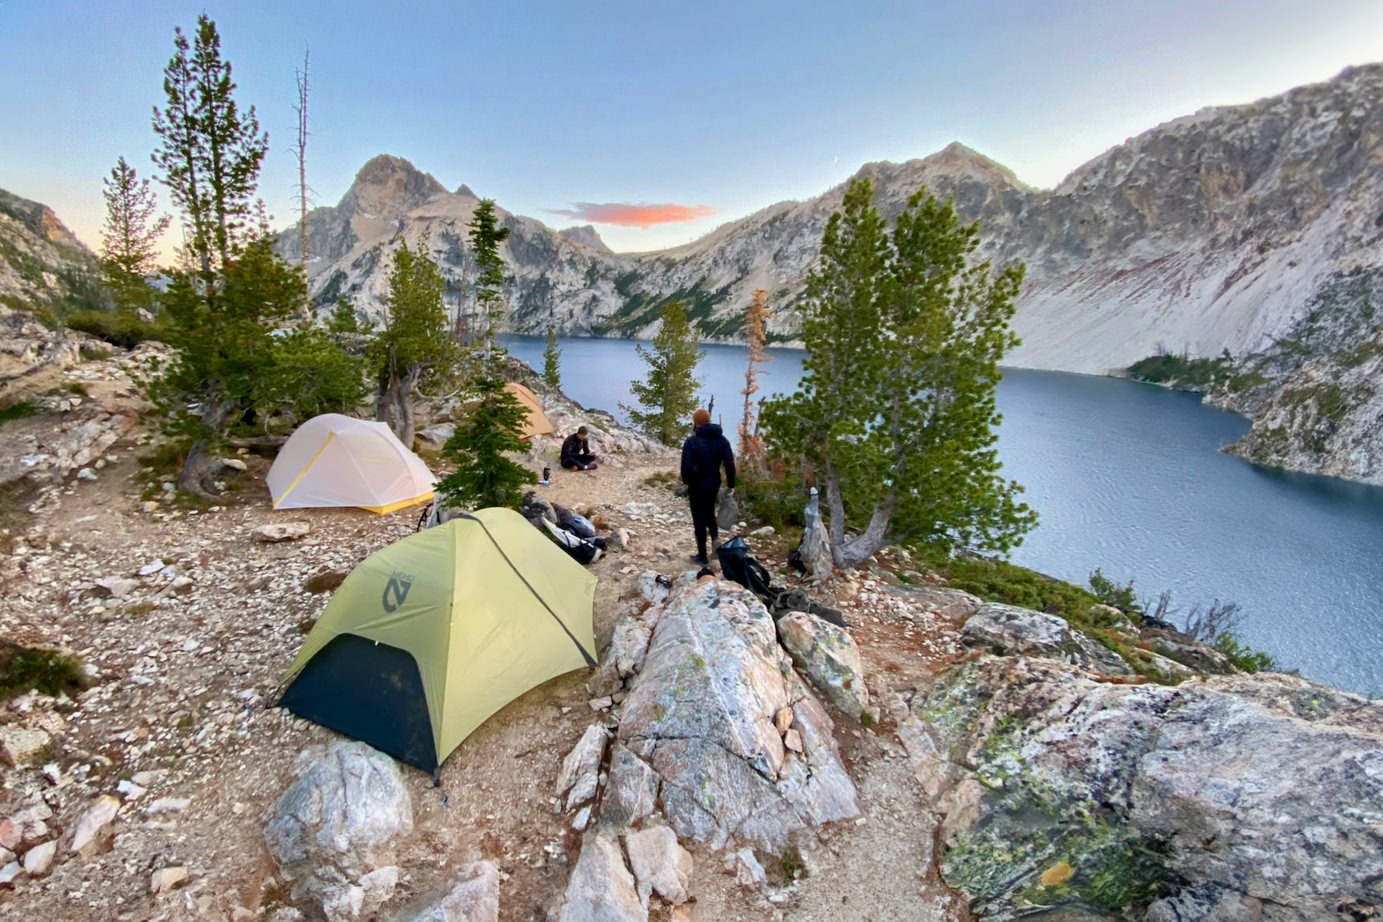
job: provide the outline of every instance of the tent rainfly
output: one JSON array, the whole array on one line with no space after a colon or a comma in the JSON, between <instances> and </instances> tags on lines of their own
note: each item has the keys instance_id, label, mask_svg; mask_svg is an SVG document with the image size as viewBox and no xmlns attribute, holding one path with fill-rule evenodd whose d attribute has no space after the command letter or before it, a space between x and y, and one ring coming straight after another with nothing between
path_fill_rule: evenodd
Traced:
<instances>
[{"instance_id":1,"label":"tent rainfly","mask_svg":"<svg viewBox=\"0 0 1383 922\"><path fill-rule=\"evenodd\" d=\"M596 664L591 613L596 579L512 509L491 508L461 515L441 525L406 537L366 558L343 582L308 635L291 668L278 706L364 742L439 777L442 762L471 732L508 702L554 676Z\"/></svg>"},{"instance_id":2,"label":"tent rainfly","mask_svg":"<svg viewBox=\"0 0 1383 922\"><path fill-rule=\"evenodd\" d=\"M547 435L555 433L555 429L543 410L541 402L530 388L515 382L505 384L505 390L509 391L525 409L527 416L520 439L525 440L537 435Z\"/></svg>"},{"instance_id":3,"label":"tent rainfly","mask_svg":"<svg viewBox=\"0 0 1383 922\"><path fill-rule=\"evenodd\" d=\"M399 441L387 424L335 414L324 414L304 422L282 447L266 478L275 509L357 506L381 514L431 500L436 479L423 461Z\"/></svg>"}]
</instances>

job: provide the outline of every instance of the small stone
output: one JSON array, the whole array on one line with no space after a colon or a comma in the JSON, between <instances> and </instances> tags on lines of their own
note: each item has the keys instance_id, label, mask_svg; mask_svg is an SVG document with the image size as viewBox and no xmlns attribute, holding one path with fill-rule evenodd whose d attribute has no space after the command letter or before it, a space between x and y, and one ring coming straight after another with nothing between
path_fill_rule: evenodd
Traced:
<instances>
[{"instance_id":1,"label":"small stone","mask_svg":"<svg viewBox=\"0 0 1383 922\"><path fill-rule=\"evenodd\" d=\"M251 530L251 535L254 540L264 543L276 543L301 539L311 532L311 527L309 523L304 521L288 521L261 525Z\"/></svg>"},{"instance_id":2,"label":"small stone","mask_svg":"<svg viewBox=\"0 0 1383 922\"><path fill-rule=\"evenodd\" d=\"M116 787L117 792L123 796L126 802L131 802L136 800L146 792L145 788L129 780L121 780Z\"/></svg>"},{"instance_id":3,"label":"small stone","mask_svg":"<svg viewBox=\"0 0 1383 922\"><path fill-rule=\"evenodd\" d=\"M803 744L800 733L794 729L788 729L783 738L785 748L799 754L803 752Z\"/></svg>"},{"instance_id":4,"label":"small stone","mask_svg":"<svg viewBox=\"0 0 1383 922\"><path fill-rule=\"evenodd\" d=\"M77 479L85 481L94 481L99 477L91 467L83 467L77 473Z\"/></svg>"},{"instance_id":5,"label":"small stone","mask_svg":"<svg viewBox=\"0 0 1383 922\"><path fill-rule=\"evenodd\" d=\"M158 781L158 773L151 771L135 772L131 779L134 784L146 789Z\"/></svg>"},{"instance_id":6,"label":"small stone","mask_svg":"<svg viewBox=\"0 0 1383 922\"><path fill-rule=\"evenodd\" d=\"M334 591L344 582L350 571L346 569L325 569L308 578L303 587L306 592L313 594Z\"/></svg>"},{"instance_id":7,"label":"small stone","mask_svg":"<svg viewBox=\"0 0 1383 922\"><path fill-rule=\"evenodd\" d=\"M607 732L597 724L591 724L565 758L558 774L556 794L567 795L566 806L569 810L593 800L599 788L599 767L602 761L608 736Z\"/></svg>"},{"instance_id":8,"label":"small stone","mask_svg":"<svg viewBox=\"0 0 1383 922\"><path fill-rule=\"evenodd\" d=\"M14 880L23 872L23 868L18 861L11 861L0 869L0 886L12 886Z\"/></svg>"},{"instance_id":9,"label":"small stone","mask_svg":"<svg viewBox=\"0 0 1383 922\"><path fill-rule=\"evenodd\" d=\"M772 536L776 533L773 525L766 525L752 531L749 533L751 537L768 537Z\"/></svg>"},{"instance_id":10,"label":"small stone","mask_svg":"<svg viewBox=\"0 0 1383 922\"><path fill-rule=\"evenodd\" d=\"M763 867L757 860L752 849L747 847L735 852L734 859L735 872L737 880L743 887L763 887L766 883L766 873Z\"/></svg>"},{"instance_id":11,"label":"small stone","mask_svg":"<svg viewBox=\"0 0 1383 922\"><path fill-rule=\"evenodd\" d=\"M31 877L40 877L46 875L51 868L58 845L57 840L51 840L31 848L24 856L23 863L23 871Z\"/></svg>"},{"instance_id":12,"label":"small stone","mask_svg":"<svg viewBox=\"0 0 1383 922\"><path fill-rule=\"evenodd\" d=\"M110 795L102 795L80 817L69 848L70 852L79 852L93 842L98 833L115 818L121 804L120 800Z\"/></svg>"},{"instance_id":13,"label":"small stone","mask_svg":"<svg viewBox=\"0 0 1383 922\"><path fill-rule=\"evenodd\" d=\"M123 599L140 586L138 579L128 579L124 576L106 576L106 578L95 581L96 594L104 599Z\"/></svg>"},{"instance_id":14,"label":"small stone","mask_svg":"<svg viewBox=\"0 0 1383 922\"><path fill-rule=\"evenodd\" d=\"M60 767L57 763L46 763L42 769L43 776L53 785L60 785L62 781L62 775Z\"/></svg>"},{"instance_id":15,"label":"small stone","mask_svg":"<svg viewBox=\"0 0 1383 922\"><path fill-rule=\"evenodd\" d=\"M780 735L786 734L791 726L793 721L793 713L791 707L783 707L775 714L774 721L777 730Z\"/></svg>"},{"instance_id":16,"label":"small stone","mask_svg":"<svg viewBox=\"0 0 1383 922\"><path fill-rule=\"evenodd\" d=\"M588 701L589 707L594 711L607 710L613 706L613 699L609 696L602 696Z\"/></svg>"},{"instance_id":17,"label":"small stone","mask_svg":"<svg viewBox=\"0 0 1383 922\"><path fill-rule=\"evenodd\" d=\"M37 761L47 752L51 742L49 734L43 730L12 727L0 727L0 763L12 767L17 767Z\"/></svg>"},{"instance_id":18,"label":"small stone","mask_svg":"<svg viewBox=\"0 0 1383 922\"><path fill-rule=\"evenodd\" d=\"M22 840L22 824L7 819L0 821L0 847L9 850L16 849Z\"/></svg>"},{"instance_id":19,"label":"small stone","mask_svg":"<svg viewBox=\"0 0 1383 922\"><path fill-rule=\"evenodd\" d=\"M186 882L189 875L185 867L164 867L152 873L149 888L152 895L160 895L169 891Z\"/></svg>"},{"instance_id":20,"label":"small stone","mask_svg":"<svg viewBox=\"0 0 1383 922\"><path fill-rule=\"evenodd\" d=\"M148 814L158 814L168 812L181 812L187 809L191 802L191 798L159 798L152 802L147 809Z\"/></svg>"},{"instance_id":21,"label":"small stone","mask_svg":"<svg viewBox=\"0 0 1383 922\"><path fill-rule=\"evenodd\" d=\"M142 503L141 510L145 513L151 513L156 512L159 508L159 503L153 500L149 500Z\"/></svg>"},{"instance_id":22,"label":"small stone","mask_svg":"<svg viewBox=\"0 0 1383 922\"><path fill-rule=\"evenodd\" d=\"M27 847L31 847L49 838L49 827L43 819L34 818L25 820L22 825L22 835L21 844Z\"/></svg>"},{"instance_id":23,"label":"small stone","mask_svg":"<svg viewBox=\"0 0 1383 922\"><path fill-rule=\"evenodd\" d=\"M222 459L220 463L222 467L240 472L246 472L249 466L244 461L237 459Z\"/></svg>"},{"instance_id":24,"label":"small stone","mask_svg":"<svg viewBox=\"0 0 1383 922\"><path fill-rule=\"evenodd\" d=\"M592 806L588 804L580 809L576 815L572 823L572 829L578 832L584 831L589 823L592 810Z\"/></svg>"},{"instance_id":25,"label":"small stone","mask_svg":"<svg viewBox=\"0 0 1383 922\"><path fill-rule=\"evenodd\" d=\"M646 906L650 894L654 892L671 904L676 905L686 902L690 896L688 885L693 869L692 857L678 842L676 834L667 826L653 826L629 834L625 841L629 861L637 881L637 891L641 902Z\"/></svg>"},{"instance_id":26,"label":"small stone","mask_svg":"<svg viewBox=\"0 0 1383 922\"><path fill-rule=\"evenodd\" d=\"M138 569L138 576L145 577L156 574L165 567L165 563L161 560L153 560Z\"/></svg>"},{"instance_id":27,"label":"small stone","mask_svg":"<svg viewBox=\"0 0 1383 922\"><path fill-rule=\"evenodd\" d=\"M176 576L169 585L169 591L178 595L185 595L191 592L195 581L186 576Z\"/></svg>"}]
</instances>

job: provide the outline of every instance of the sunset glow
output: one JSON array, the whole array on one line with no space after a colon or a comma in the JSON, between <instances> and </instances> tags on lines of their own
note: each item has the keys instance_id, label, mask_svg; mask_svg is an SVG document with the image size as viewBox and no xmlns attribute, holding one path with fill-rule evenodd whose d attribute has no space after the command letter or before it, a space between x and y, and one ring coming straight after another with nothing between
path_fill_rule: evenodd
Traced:
<instances>
[{"instance_id":1,"label":"sunset glow","mask_svg":"<svg viewBox=\"0 0 1383 922\"><path fill-rule=\"evenodd\" d=\"M704 205L691 206L668 203L661 204L641 203L592 203L578 202L573 209L547 209L550 213L582 221L647 229L655 225L692 221L717 214L717 209Z\"/></svg>"}]
</instances>

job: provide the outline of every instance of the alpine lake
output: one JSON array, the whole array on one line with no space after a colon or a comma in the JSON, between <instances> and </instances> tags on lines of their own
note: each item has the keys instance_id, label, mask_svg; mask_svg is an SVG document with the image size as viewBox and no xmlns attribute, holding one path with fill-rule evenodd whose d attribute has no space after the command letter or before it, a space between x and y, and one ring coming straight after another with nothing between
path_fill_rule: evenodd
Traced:
<instances>
[{"instance_id":1,"label":"alpine lake","mask_svg":"<svg viewBox=\"0 0 1383 922\"><path fill-rule=\"evenodd\" d=\"M1095 568L1121 584L1133 579L1137 596L1150 609L1164 590L1171 592L1173 612L1218 601L1239 604L1238 636L1245 645L1272 655L1279 667L1362 695L1383 696L1383 568L1377 565L1383 542L1383 488L1259 467L1220 451L1249 430L1247 419L1201 405L1198 396L1113 378L1006 368L997 396L1002 419L999 447L1005 475L1026 487L1024 500L1039 512L1040 524L1011 555L1012 562L1084 586ZM562 390L579 403L625 417L618 404L633 404L629 382L643 379L647 368L629 339L560 338ZM744 347L709 345L697 372L704 406L714 397L715 417L731 436L742 413L746 355ZM804 352L771 348L772 361L762 365L758 398L793 391L801 377ZM542 371L545 339L509 335L503 339L511 354Z\"/></svg>"}]
</instances>

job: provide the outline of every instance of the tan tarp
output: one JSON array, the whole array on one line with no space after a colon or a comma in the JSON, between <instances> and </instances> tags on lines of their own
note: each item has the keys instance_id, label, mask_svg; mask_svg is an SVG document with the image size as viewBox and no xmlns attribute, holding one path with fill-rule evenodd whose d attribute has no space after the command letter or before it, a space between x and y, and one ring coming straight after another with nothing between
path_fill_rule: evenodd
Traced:
<instances>
[{"instance_id":1,"label":"tan tarp","mask_svg":"<svg viewBox=\"0 0 1383 922\"><path fill-rule=\"evenodd\" d=\"M401 443L386 424L335 414L323 414L303 423L282 447L266 478L275 509L357 506L380 514L431 500L436 479L418 456Z\"/></svg>"},{"instance_id":2,"label":"tan tarp","mask_svg":"<svg viewBox=\"0 0 1383 922\"><path fill-rule=\"evenodd\" d=\"M338 634L350 634L407 651L418 664L433 732L438 765L489 716L526 691L558 675L596 663L591 612L597 579L511 509L490 508L467 514L405 538L373 554L357 566L338 589L306 639L288 674L293 677Z\"/></svg>"},{"instance_id":3,"label":"tan tarp","mask_svg":"<svg viewBox=\"0 0 1383 922\"><path fill-rule=\"evenodd\" d=\"M521 438L527 439L537 435L545 435L552 434L556 431L544 411L540 400L531 390L522 384L512 382L505 385L505 389L518 399L527 411L528 416Z\"/></svg>"}]
</instances>

